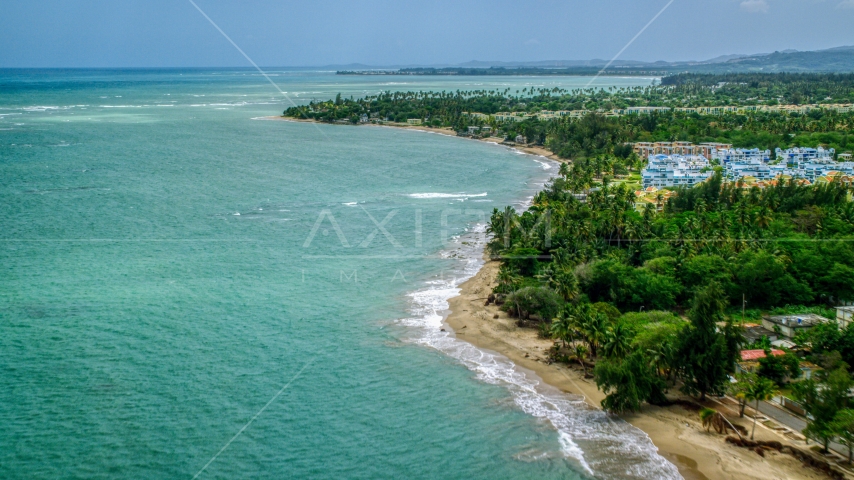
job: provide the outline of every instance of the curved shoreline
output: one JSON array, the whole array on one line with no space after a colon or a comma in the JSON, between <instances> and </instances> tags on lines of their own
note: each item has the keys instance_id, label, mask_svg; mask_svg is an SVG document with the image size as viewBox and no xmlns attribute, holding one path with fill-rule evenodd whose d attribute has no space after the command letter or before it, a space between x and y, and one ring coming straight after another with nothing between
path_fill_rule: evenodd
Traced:
<instances>
[{"instance_id":1,"label":"curved shoreline","mask_svg":"<svg viewBox=\"0 0 854 480\"><path fill-rule=\"evenodd\" d=\"M813 479L828 478L819 472L802 466L800 462L787 455L769 454L764 458L749 450L739 448L724 442L724 436L705 432L696 413L678 405L663 407L645 405L640 413L621 416L624 420L646 433L661 455L676 466L683 477L688 480L796 478ZM450 313L445 321L457 337L481 349L494 352L506 357L516 365L531 372L542 381L568 394L582 396L591 407L598 408L604 396L592 380L584 378L580 367L548 362L546 353L553 341L539 338L534 328L518 328L515 321L494 305L484 306L484 300L495 285L499 263L485 258L485 263L477 274L460 285L460 294L448 301ZM762 429L756 429L756 439L786 441L779 436Z\"/></svg>"},{"instance_id":2,"label":"curved shoreline","mask_svg":"<svg viewBox=\"0 0 854 480\"><path fill-rule=\"evenodd\" d=\"M484 301L494 285L499 263L484 257L484 262L478 272L458 286L459 294L447 300L448 308L441 323L449 328L448 335L472 345L482 351L505 358L522 371L535 383L542 382L567 394L581 396L590 407L598 409L604 395L591 380L585 379L579 367L547 362L546 353L553 341L538 338L535 329L516 327L516 321L493 305L485 306ZM748 450L738 448L724 442L723 436L705 432L696 413L680 406L660 407L646 405L641 412L621 417L645 434L657 448L660 455L677 467L681 475L687 480L793 478L822 479L827 477L802 465L792 457L769 454L766 459ZM420 131L459 138L451 130L424 126L367 124L373 126ZM502 145L522 153L560 162L565 162L543 148ZM310 123L323 123L312 120L271 116L258 119ZM758 429L757 439L782 440L777 435ZM501 145L501 139L493 137L477 140Z\"/></svg>"},{"instance_id":3,"label":"curved shoreline","mask_svg":"<svg viewBox=\"0 0 854 480\"><path fill-rule=\"evenodd\" d=\"M474 140L504 146L528 155L543 157L556 162L563 163L568 162L545 148L536 146L512 145L503 144L503 139L496 137L491 137L475 139L467 137L458 137L452 129L448 128L439 128L420 125L416 126L403 124L362 124L352 126L359 126L382 127L425 132L431 133L469 140ZM310 119L299 119L280 116L270 116L266 117L259 117L256 119L292 122L335 125Z\"/></svg>"}]
</instances>

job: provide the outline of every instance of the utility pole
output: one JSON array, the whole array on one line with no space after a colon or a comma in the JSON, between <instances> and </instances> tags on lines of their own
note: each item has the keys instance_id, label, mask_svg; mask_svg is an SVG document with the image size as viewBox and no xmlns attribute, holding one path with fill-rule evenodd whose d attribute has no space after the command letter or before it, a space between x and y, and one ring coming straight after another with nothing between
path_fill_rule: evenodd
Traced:
<instances>
[{"instance_id":1,"label":"utility pole","mask_svg":"<svg viewBox=\"0 0 854 480\"><path fill-rule=\"evenodd\" d=\"M745 318L745 312L746 300L745 295L743 292L742 311L742 323L741 321L742 326L743 326Z\"/></svg>"}]
</instances>

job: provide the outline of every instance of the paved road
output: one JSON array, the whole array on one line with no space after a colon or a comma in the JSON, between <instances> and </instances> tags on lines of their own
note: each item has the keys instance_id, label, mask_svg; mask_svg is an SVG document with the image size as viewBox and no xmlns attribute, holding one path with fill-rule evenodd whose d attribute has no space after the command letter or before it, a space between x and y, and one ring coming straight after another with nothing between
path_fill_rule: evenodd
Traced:
<instances>
[{"instance_id":1,"label":"paved road","mask_svg":"<svg viewBox=\"0 0 854 480\"><path fill-rule=\"evenodd\" d=\"M766 416L798 432L800 432L806 428L807 424L803 418L797 416L782 408L767 402L760 402L759 407L759 411ZM847 458L848 450L846 446L836 442L831 442L829 447Z\"/></svg>"}]
</instances>

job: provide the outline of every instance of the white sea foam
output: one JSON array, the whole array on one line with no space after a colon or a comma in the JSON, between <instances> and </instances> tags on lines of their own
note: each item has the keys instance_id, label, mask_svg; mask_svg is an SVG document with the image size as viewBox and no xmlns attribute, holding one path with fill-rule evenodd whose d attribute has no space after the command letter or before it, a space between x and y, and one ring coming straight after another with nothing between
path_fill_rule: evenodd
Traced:
<instances>
[{"instance_id":1,"label":"white sea foam","mask_svg":"<svg viewBox=\"0 0 854 480\"><path fill-rule=\"evenodd\" d=\"M550 162L546 161L542 161L534 157L534 161L538 163L542 166L543 170L549 170L552 168L552 164Z\"/></svg>"},{"instance_id":2,"label":"white sea foam","mask_svg":"<svg viewBox=\"0 0 854 480\"><path fill-rule=\"evenodd\" d=\"M485 351L459 339L451 332L442 331L444 315L448 313L448 300L460 293L459 285L476 274L482 265L481 255L487 239L486 226L480 223L464 235L454 239L456 246L443 252L443 256L460 258L462 262L456 278L441 278L427 282L426 287L409 294L411 316L398 322L413 329L415 333L412 341L438 350L457 360L474 373L479 380L507 388L517 406L526 413L548 422L557 430L561 453L597 478L644 479L681 479L677 468L658 454L655 446L644 432L619 419L612 418L602 411L587 404L582 397L566 394L544 383L538 377L525 373L506 357Z\"/></svg>"},{"instance_id":3,"label":"white sea foam","mask_svg":"<svg viewBox=\"0 0 854 480\"><path fill-rule=\"evenodd\" d=\"M407 195L411 198L423 199L442 198L446 198L463 199L475 197L483 197L487 196L487 193L472 194L460 193L456 194L446 193L416 193Z\"/></svg>"},{"instance_id":4,"label":"white sea foam","mask_svg":"<svg viewBox=\"0 0 854 480\"><path fill-rule=\"evenodd\" d=\"M74 107L68 106L27 106L20 109L27 112L45 112L57 110L66 110Z\"/></svg>"},{"instance_id":5,"label":"white sea foam","mask_svg":"<svg viewBox=\"0 0 854 480\"><path fill-rule=\"evenodd\" d=\"M604 412L587 404L582 397L566 394L544 383L536 376L527 374L506 357L481 350L467 342L457 339L454 333L442 331L445 316L448 312L448 300L459 294L461 284L476 274L483 265L483 250L488 239L485 224L477 224L463 235L451 239L454 247L439 253L443 258L460 258L459 270L454 278L441 278L427 282L425 287L410 294L410 317L400 320L400 324L410 327L415 332L413 342L436 349L457 360L474 373L479 380L507 388L516 404L523 412L548 422L557 430L561 454L576 461L581 468L598 478L677 479L682 478L675 466L658 454L658 450L645 433L622 420L610 417ZM409 195L414 198L454 198L485 195L423 193ZM517 209L524 210L531 206L533 195L517 204ZM547 179L542 177L528 186L533 189L541 190ZM558 163L543 157L534 161L552 166Z\"/></svg>"}]
</instances>

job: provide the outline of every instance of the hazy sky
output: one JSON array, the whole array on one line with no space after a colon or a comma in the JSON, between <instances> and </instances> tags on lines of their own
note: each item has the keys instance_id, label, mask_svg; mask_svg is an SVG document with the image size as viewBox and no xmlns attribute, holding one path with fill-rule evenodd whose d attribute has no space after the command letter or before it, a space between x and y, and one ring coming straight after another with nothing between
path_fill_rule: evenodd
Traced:
<instances>
[{"instance_id":1,"label":"hazy sky","mask_svg":"<svg viewBox=\"0 0 854 480\"><path fill-rule=\"evenodd\" d=\"M613 58L670 0L490 0L360 0L297 1L275 0L196 0L197 4L258 64L269 66L315 66L356 62L374 65L458 63L473 60L531 61L536 60ZM245 59L215 30L187 0L3 0L0 9L0 67L112 67L247 66ZM809 50L854 44L854 0L676 0L619 58L651 61L705 59L723 54L768 52L787 49Z\"/></svg>"}]
</instances>

